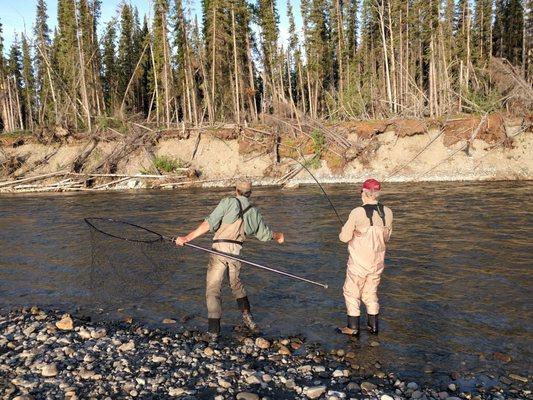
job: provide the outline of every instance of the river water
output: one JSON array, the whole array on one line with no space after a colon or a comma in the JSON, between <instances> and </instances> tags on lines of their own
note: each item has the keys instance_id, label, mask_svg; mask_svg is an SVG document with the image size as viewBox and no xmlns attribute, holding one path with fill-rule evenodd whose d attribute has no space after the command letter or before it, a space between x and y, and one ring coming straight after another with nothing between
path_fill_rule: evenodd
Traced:
<instances>
[{"instance_id":1,"label":"river water","mask_svg":"<svg viewBox=\"0 0 533 400\"><path fill-rule=\"evenodd\" d=\"M532 183L493 182L489 183L422 183L386 184L382 202L392 208L395 216L394 229L387 256L387 265L380 288L381 328L377 348L370 345L376 338L363 333L358 341L334 333L334 328L346 322L342 291L347 255L346 246L338 241L339 223L327 201L315 185L289 190L258 188L252 200L261 209L267 223L287 235L284 246L250 240L242 254L245 258L329 284L326 290L246 266L242 274L248 290L256 319L265 334L272 336L301 335L328 348L342 348L356 352L363 362L379 362L404 377L428 381L440 381L453 372L460 372L466 386L510 372L531 375L532 335L532 306L531 265L533 258ZM127 220L167 234L185 233L197 225L228 191L217 189L40 195L0 195L0 303L3 308L32 305L82 311L103 318L116 319L131 315L135 320L157 325L165 318L184 320L187 328L204 329L206 323L204 292L207 255L189 248L178 250L169 246L161 251L176 261L155 293L132 303L122 299L106 309L103 299L135 289L122 287L121 281L106 293L91 291L91 243L89 231L82 218L103 216ZM343 219L360 202L354 186L338 185L325 187ZM229 335L240 320L228 288L223 291L223 333ZM509 355L513 360L506 364L493 358L495 351ZM210 247L207 237L198 239L197 244ZM139 289L150 283L138 278ZM96 314L99 307L104 307L104 314Z\"/></svg>"}]
</instances>

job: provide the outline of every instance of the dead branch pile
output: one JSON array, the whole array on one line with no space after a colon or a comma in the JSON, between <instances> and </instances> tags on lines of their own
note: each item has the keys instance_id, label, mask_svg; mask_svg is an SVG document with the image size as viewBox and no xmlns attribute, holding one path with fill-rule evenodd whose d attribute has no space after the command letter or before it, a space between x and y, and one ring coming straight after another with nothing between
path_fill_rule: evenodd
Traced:
<instances>
[{"instance_id":1,"label":"dead branch pile","mask_svg":"<svg viewBox=\"0 0 533 400\"><path fill-rule=\"evenodd\" d=\"M531 110L533 107L533 88L530 83L524 79L521 72L515 67L509 63L506 59L492 57L490 67L490 77L498 92L506 96L504 101L507 111L512 114L518 113L523 114L525 110Z\"/></svg>"}]
</instances>

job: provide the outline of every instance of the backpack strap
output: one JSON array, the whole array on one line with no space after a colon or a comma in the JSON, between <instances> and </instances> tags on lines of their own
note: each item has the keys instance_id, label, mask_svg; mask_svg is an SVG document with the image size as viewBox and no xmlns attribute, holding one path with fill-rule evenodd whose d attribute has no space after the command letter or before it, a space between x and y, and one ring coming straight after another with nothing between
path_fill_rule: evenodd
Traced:
<instances>
[{"instance_id":1,"label":"backpack strap","mask_svg":"<svg viewBox=\"0 0 533 400\"><path fill-rule=\"evenodd\" d=\"M384 207L381 203L377 203L379 204L365 204L362 206L365 211L366 215L369 220L370 224L370 226L373 226L373 222L372 217L375 210L383 221L383 225L386 226Z\"/></svg>"},{"instance_id":2,"label":"backpack strap","mask_svg":"<svg viewBox=\"0 0 533 400\"><path fill-rule=\"evenodd\" d=\"M244 218L244 214L250 210L253 206L254 205L250 204L244 210L240 201L237 197L235 197L236 201L237 201L239 210L238 213L239 218L242 219Z\"/></svg>"}]
</instances>

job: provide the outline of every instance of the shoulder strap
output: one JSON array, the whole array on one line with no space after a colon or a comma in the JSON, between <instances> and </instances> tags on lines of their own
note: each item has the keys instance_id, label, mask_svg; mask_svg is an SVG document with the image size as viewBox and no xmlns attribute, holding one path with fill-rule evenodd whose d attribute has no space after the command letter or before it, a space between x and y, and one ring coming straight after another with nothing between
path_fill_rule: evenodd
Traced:
<instances>
[{"instance_id":1,"label":"shoulder strap","mask_svg":"<svg viewBox=\"0 0 533 400\"><path fill-rule=\"evenodd\" d=\"M381 203L377 203L379 204L365 204L362 206L364 209L366 213L366 215L370 222L370 225L373 226L373 222L372 217L375 210L383 221L383 225L386 226L384 207Z\"/></svg>"},{"instance_id":2,"label":"shoulder strap","mask_svg":"<svg viewBox=\"0 0 533 400\"><path fill-rule=\"evenodd\" d=\"M254 207L252 206L254 205L250 204L244 209L243 209L241 201L236 197L235 198L237 201L239 209L238 215L240 219L243 219L244 215L245 214L251 209Z\"/></svg>"},{"instance_id":3,"label":"shoulder strap","mask_svg":"<svg viewBox=\"0 0 533 400\"><path fill-rule=\"evenodd\" d=\"M366 215L369 220L370 224L370 226L373 226L373 222L372 218L375 207L374 209L373 205L367 204L365 204L362 206L365 211Z\"/></svg>"}]
</instances>

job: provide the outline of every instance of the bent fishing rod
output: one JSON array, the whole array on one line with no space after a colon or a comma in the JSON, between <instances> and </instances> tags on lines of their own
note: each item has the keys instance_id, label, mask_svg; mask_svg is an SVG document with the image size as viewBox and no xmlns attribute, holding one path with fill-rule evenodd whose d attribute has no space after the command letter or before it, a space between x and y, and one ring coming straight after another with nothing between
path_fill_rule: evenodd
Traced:
<instances>
[{"instance_id":1,"label":"bent fishing rod","mask_svg":"<svg viewBox=\"0 0 533 400\"><path fill-rule=\"evenodd\" d=\"M289 277L293 279L298 280L322 287L327 290L328 286L329 285L321 283L305 278L283 271L279 270L263 265L246 260L231 254L207 248L189 243L184 243L184 247L185 246L198 250L212 254L217 255L236 261L259 268L281 275ZM163 236L164 239L174 242L175 238Z\"/></svg>"}]
</instances>

